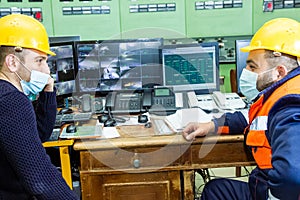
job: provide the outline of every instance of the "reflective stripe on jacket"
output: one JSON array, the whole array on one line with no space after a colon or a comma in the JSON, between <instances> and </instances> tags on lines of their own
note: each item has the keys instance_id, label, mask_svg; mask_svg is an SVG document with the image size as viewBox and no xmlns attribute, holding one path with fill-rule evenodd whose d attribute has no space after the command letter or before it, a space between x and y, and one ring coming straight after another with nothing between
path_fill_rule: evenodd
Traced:
<instances>
[{"instance_id":1,"label":"reflective stripe on jacket","mask_svg":"<svg viewBox=\"0 0 300 200\"><path fill-rule=\"evenodd\" d=\"M272 150L270 146L269 142L266 136L266 132L268 129L268 116L269 112L275 103L281 98L289 94L300 94L299 81L300 83L300 76L296 76L277 88L269 97L265 97L264 94L250 107L249 114L249 126L245 129L246 139L246 143L251 149L254 158L257 164L260 169L268 169L272 168L271 158L272 156Z\"/></svg>"}]
</instances>

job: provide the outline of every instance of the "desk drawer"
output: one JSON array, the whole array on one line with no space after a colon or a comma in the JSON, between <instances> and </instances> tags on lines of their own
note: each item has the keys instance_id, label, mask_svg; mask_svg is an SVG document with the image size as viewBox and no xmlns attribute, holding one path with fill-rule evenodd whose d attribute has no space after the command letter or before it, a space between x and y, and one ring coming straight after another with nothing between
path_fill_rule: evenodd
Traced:
<instances>
[{"instance_id":1,"label":"desk drawer","mask_svg":"<svg viewBox=\"0 0 300 200\"><path fill-rule=\"evenodd\" d=\"M221 167L233 166L250 165L254 163L252 157L249 157L244 146L243 142L236 143L222 143L216 144L212 143L199 145L193 145L191 148L191 161L194 167L198 168Z\"/></svg>"},{"instance_id":2,"label":"desk drawer","mask_svg":"<svg viewBox=\"0 0 300 200\"><path fill-rule=\"evenodd\" d=\"M97 150L91 151L81 151L81 170L92 170L103 169L108 168L117 170L120 169L134 169L151 168L155 168L159 169L168 166L175 166L187 164L187 160L185 160L185 156L181 155L185 153L186 149L179 145L171 145L163 147L144 148L124 149Z\"/></svg>"}]
</instances>

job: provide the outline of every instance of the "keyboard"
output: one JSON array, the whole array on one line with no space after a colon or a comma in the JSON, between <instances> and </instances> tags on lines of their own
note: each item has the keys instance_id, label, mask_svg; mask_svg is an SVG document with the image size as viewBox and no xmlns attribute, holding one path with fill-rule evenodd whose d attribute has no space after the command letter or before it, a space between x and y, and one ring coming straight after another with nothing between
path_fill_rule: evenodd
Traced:
<instances>
[{"instance_id":1,"label":"keyboard","mask_svg":"<svg viewBox=\"0 0 300 200\"><path fill-rule=\"evenodd\" d=\"M59 115L56 116L56 123L54 124L58 124L62 122L66 122L81 121L88 121L90 120L92 116L92 112L89 112L85 113L75 113Z\"/></svg>"}]
</instances>

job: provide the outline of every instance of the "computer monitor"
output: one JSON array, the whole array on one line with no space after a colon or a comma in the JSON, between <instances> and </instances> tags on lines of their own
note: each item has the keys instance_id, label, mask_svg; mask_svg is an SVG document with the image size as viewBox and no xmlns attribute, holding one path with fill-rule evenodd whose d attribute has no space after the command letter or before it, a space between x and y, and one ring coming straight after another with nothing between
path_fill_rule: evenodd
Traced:
<instances>
[{"instance_id":1,"label":"computer monitor","mask_svg":"<svg viewBox=\"0 0 300 200\"><path fill-rule=\"evenodd\" d=\"M236 65L236 69L237 93L240 94L241 94L241 92L239 86L239 79L243 69L246 67L246 61L248 56L248 52L243 52L240 50L241 48L249 45L250 43L250 39L245 39L241 40L237 40L235 41Z\"/></svg>"},{"instance_id":2,"label":"computer monitor","mask_svg":"<svg viewBox=\"0 0 300 200\"><path fill-rule=\"evenodd\" d=\"M163 81L161 75L162 71L159 54L159 48L164 41L160 38L155 39L137 39L97 41L82 41L76 42L76 48L78 67L78 83L79 92L85 93L118 91L121 90L142 90L145 88L150 88L156 85L162 85Z\"/></svg>"},{"instance_id":3,"label":"computer monitor","mask_svg":"<svg viewBox=\"0 0 300 200\"><path fill-rule=\"evenodd\" d=\"M219 54L218 56L219 49L217 42L208 42L206 43L196 43L186 44L170 45L166 45L162 47L161 52L163 68L163 74L164 86L172 87L174 91L185 91L194 90L198 94L207 94L211 93L220 89L219 80Z\"/></svg>"},{"instance_id":4,"label":"computer monitor","mask_svg":"<svg viewBox=\"0 0 300 200\"><path fill-rule=\"evenodd\" d=\"M70 97L76 92L76 69L74 59L74 42L62 42L58 43L50 43L50 50L56 54L56 56L49 56L48 61L47 60L50 70L51 76L54 78L55 82L55 86L57 90L57 95L58 99L59 97L63 98Z\"/></svg>"}]
</instances>

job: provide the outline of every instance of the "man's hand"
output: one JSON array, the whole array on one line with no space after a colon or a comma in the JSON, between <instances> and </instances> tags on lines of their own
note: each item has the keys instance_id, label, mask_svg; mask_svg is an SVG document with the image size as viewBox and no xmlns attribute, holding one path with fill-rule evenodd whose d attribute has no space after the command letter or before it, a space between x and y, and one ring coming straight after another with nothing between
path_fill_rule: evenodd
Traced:
<instances>
[{"instance_id":1,"label":"man's hand","mask_svg":"<svg viewBox=\"0 0 300 200\"><path fill-rule=\"evenodd\" d=\"M54 90L54 79L53 78L49 76L48 82L44 89L45 92L53 92Z\"/></svg>"},{"instance_id":2,"label":"man's hand","mask_svg":"<svg viewBox=\"0 0 300 200\"><path fill-rule=\"evenodd\" d=\"M188 124L183 130L182 134L185 139L189 141L193 140L197 137L195 136L204 136L211 132L214 132L215 128L215 126L213 122L211 121L212 122L202 123L193 122Z\"/></svg>"}]
</instances>

